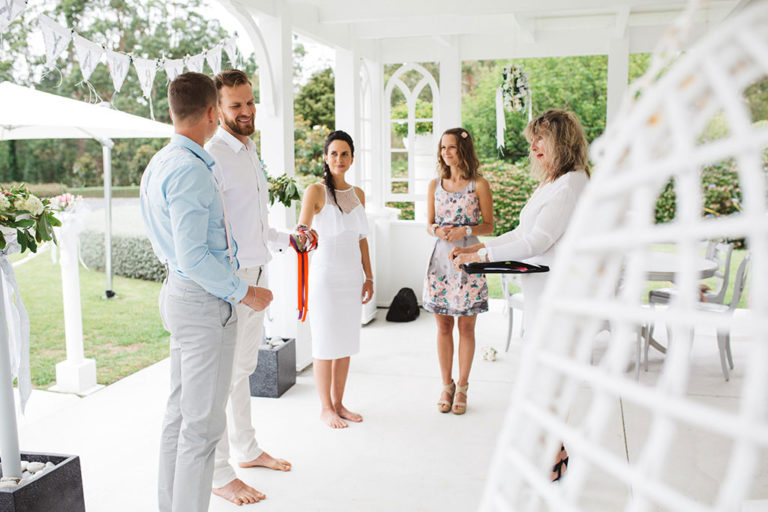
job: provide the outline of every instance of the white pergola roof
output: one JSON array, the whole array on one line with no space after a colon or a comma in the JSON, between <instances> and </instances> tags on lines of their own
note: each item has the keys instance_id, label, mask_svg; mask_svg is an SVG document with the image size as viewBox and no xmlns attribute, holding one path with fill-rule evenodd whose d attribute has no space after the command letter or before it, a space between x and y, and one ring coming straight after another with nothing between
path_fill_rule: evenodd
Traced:
<instances>
[{"instance_id":1,"label":"white pergola roof","mask_svg":"<svg viewBox=\"0 0 768 512\"><path fill-rule=\"evenodd\" d=\"M458 43L461 60L578 55L607 54L610 39L629 38L631 52L650 52L662 33L685 8L687 3L683 0L543 0L539 1L521 0L354 0L231 0L254 15L283 16L289 11L291 25L301 34L337 48L356 48L364 56L390 64L413 59L415 50L423 60L433 60L444 46ZM712 0L700 8L695 18L700 29L715 24L743 8L753 0Z\"/></svg>"},{"instance_id":2,"label":"white pergola roof","mask_svg":"<svg viewBox=\"0 0 768 512\"><path fill-rule=\"evenodd\" d=\"M93 138L101 140L116 138L169 138L173 132L172 126L127 113L115 110L103 105L92 104L40 91L3 81L0 85L0 140L25 139L74 139Z\"/></svg>"}]
</instances>

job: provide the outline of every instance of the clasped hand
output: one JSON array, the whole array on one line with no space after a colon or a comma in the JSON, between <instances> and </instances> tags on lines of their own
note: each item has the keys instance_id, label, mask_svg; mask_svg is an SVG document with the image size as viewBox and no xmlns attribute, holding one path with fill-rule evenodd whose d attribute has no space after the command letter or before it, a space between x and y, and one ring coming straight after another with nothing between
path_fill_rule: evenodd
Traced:
<instances>
[{"instance_id":1,"label":"clasped hand","mask_svg":"<svg viewBox=\"0 0 768 512\"><path fill-rule=\"evenodd\" d=\"M297 243L298 247L305 250L313 244L318 241L318 236L317 232L313 228L308 230L297 231L291 235Z\"/></svg>"},{"instance_id":2,"label":"clasped hand","mask_svg":"<svg viewBox=\"0 0 768 512\"><path fill-rule=\"evenodd\" d=\"M452 242L460 240L465 237L466 229L462 226L440 226L435 229L435 234L437 237L446 241Z\"/></svg>"}]
</instances>

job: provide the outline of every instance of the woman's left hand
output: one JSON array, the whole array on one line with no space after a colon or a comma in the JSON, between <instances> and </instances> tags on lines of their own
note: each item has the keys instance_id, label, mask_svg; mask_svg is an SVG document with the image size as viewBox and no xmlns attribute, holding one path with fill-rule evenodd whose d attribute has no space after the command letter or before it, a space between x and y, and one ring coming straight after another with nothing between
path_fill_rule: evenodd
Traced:
<instances>
[{"instance_id":1,"label":"woman's left hand","mask_svg":"<svg viewBox=\"0 0 768 512\"><path fill-rule=\"evenodd\" d=\"M362 303L367 304L372 298L374 289L373 285L373 281L369 280L366 280L363 285L362 292Z\"/></svg>"},{"instance_id":2,"label":"woman's left hand","mask_svg":"<svg viewBox=\"0 0 768 512\"><path fill-rule=\"evenodd\" d=\"M479 262L482 260L476 251L474 252L469 252L458 254L452 260L455 268L458 270L461 270L460 265L468 263Z\"/></svg>"}]
</instances>

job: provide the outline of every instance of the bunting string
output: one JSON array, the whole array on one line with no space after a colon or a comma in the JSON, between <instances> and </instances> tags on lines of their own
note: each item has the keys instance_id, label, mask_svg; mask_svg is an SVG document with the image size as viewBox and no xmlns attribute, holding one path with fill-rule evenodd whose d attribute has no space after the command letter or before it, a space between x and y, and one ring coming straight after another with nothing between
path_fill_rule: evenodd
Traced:
<instances>
[{"instance_id":1,"label":"bunting string","mask_svg":"<svg viewBox=\"0 0 768 512\"><path fill-rule=\"evenodd\" d=\"M149 101L151 115L153 119L151 93L158 69L165 72L168 80L171 81L186 70L202 73L206 62L214 75L221 71L222 52L226 53L231 66L235 68L237 61L237 34L224 40L199 54L178 59L154 58L145 58L109 49L104 45L93 42L70 29L64 27L45 14L40 14L37 19L44 40L46 60L45 64L46 74L55 70L61 72L55 65L59 57L72 43L82 75L82 83L86 85L93 96L95 90L88 80L100 63L106 63L111 77L115 93L121 90L132 64L138 77L143 96ZM0 32L26 8L26 0L0 0Z\"/></svg>"}]
</instances>

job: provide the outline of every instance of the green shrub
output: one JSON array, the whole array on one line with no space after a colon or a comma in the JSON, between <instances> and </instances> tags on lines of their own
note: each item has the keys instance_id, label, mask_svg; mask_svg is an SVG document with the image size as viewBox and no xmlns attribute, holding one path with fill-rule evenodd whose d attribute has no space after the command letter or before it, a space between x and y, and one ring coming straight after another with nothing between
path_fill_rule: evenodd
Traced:
<instances>
[{"instance_id":1,"label":"green shrub","mask_svg":"<svg viewBox=\"0 0 768 512\"><path fill-rule=\"evenodd\" d=\"M415 220L415 207L413 202L387 202L385 206L401 210L398 216L398 220Z\"/></svg>"},{"instance_id":2,"label":"green shrub","mask_svg":"<svg viewBox=\"0 0 768 512\"><path fill-rule=\"evenodd\" d=\"M305 175L323 176L324 163L323 158L323 153L325 141L330 131L328 128L322 125L314 127L310 126L309 122L298 115L295 118L294 130L295 158L295 166L296 174Z\"/></svg>"},{"instance_id":3,"label":"green shrub","mask_svg":"<svg viewBox=\"0 0 768 512\"><path fill-rule=\"evenodd\" d=\"M701 172L701 190L703 199L702 210L702 216L721 216L730 215L741 211L742 194L735 162L731 159L703 168ZM675 217L676 195L674 188L674 182L670 179L657 200L655 214L655 223L664 223L672 221ZM765 162L768 166L768 158Z\"/></svg>"},{"instance_id":4,"label":"green shrub","mask_svg":"<svg viewBox=\"0 0 768 512\"><path fill-rule=\"evenodd\" d=\"M112 267L114 275L160 282L165 278L165 269L155 255L148 239L142 236L112 236ZM83 231L80 236L82 259L89 268L105 272L104 233L95 231Z\"/></svg>"},{"instance_id":5,"label":"green shrub","mask_svg":"<svg viewBox=\"0 0 768 512\"><path fill-rule=\"evenodd\" d=\"M481 166L481 173L490 184L494 206L495 229L493 234L497 236L512 230L519 224L519 214L537 186L537 182L530 175L529 171L503 162L493 162Z\"/></svg>"},{"instance_id":6,"label":"green shrub","mask_svg":"<svg viewBox=\"0 0 768 512\"><path fill-rule=\"evenodd\" d=\"M41 198L49 198L65 193L66 189L64 185L57 183L43 183L33 184L28 183L27 188L29 192ZM1 186L6 189L10 189L21 184L17 182L2 184Z\"/></svg>"},{"instance_id":7,"label":"green shrub","mask_svg":"<svg viewBox=\"0 0 768 512\"><path fill-rule=\"evenodd\" d=\"M67 192L76 195L80 195L86 198L104 198L104 186L97 186L94 187L67 188ZM139 186L113 186L111 189L113 198L138 198L140 194L140 190Z\"/></svg>"}]
</instances>

